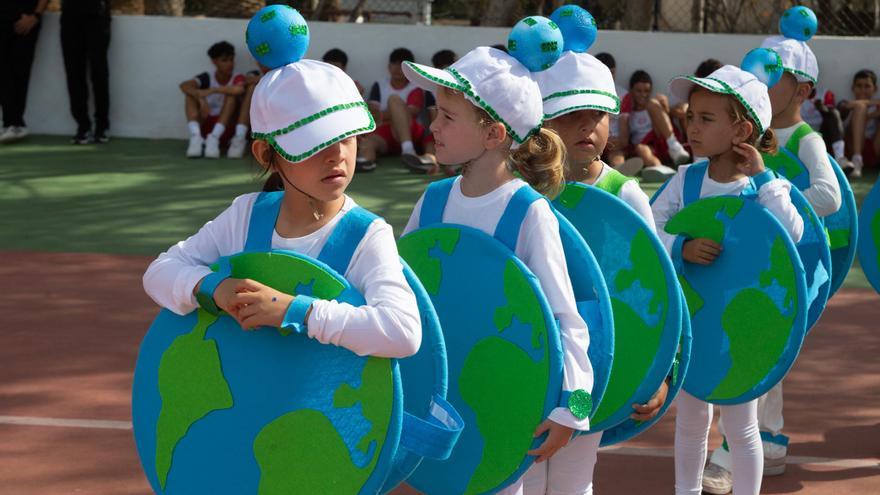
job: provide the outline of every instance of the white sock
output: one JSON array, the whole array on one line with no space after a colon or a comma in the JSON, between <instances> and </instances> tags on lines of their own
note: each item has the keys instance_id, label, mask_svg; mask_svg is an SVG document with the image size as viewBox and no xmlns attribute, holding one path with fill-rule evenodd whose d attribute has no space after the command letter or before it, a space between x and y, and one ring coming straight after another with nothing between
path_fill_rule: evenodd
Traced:
<instances>
[{"instance_id":1,"label":"white sock","mask_svg":"<svg viewBox=\"0 0 880 495\"><path fill-rule=\"evenodd\" d=\"M683 147L674 134L667 138L666 142L669 149L673 149L676 151L680 150L679 149L683 150Z\"/></svg>"},{"instance_id":2,"label":"white sock","mask_svg":"<svg viewBox=\"0 0 880 495\"><path fill-rule=\"evenodd\" d=\"M223 124L218 122L214 126L210 134L210 136L214 137L219 139L224 133L226 128Z\"/></svg>"},{"instance_id":3,"label":"white sock","mask_svg":"<svg viewBox=\"0 0 880 495\"><path fill-rule=\"evenodd\" d=\"M415 151L414 145L413 145L412 141L402 141L401 146L402 154L416 154Z\"/></svg>"},{"instance_id":4,"label":"white sock","mask_svg":"<svg viewBox=\"0 0 880 495\"><path fill-rule=\"evenodd\" d=\"M843 140L839 140L832 143L832 147L833 153L836 159L840 158L845 157L845 143Z\"/></svg>"},{"instance_id":5,"label":"white sock","mask_svg":"<svg viewBox=\"0 0 880 495\"><path fill-rule=\"evenodd\" d=\"M187 125L191 136L201 136L201 131L199 123L195 121L189 121Z\"/></svg>"},{"instance_id":6,"label":"white sock","mask_svg":"<svg viewBox=\"0 0 880 495\"><path fill-rule=\"evenodd\" d=\"M243 138L246 137L249 128L247 125L241 124L237 124L235 130L235 137L239 138Z\"/></svg>"},{"instance_id":7,"label":"white sock","mask_svg":"<svg viewBox=\"0 0 880 495\"><path fill-rule=\"evenodd\" d=\"M854 166L857 170L861 170L863 166L863 158L861 154L857 154L852 156L852 162Z\"/></svg>"}]
</instances>

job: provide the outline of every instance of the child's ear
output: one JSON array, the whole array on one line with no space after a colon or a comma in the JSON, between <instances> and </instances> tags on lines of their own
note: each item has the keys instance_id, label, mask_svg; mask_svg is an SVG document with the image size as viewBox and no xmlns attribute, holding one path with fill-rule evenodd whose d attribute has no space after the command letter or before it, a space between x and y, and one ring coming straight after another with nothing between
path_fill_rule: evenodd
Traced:
<instances>
[{"instance_id":1,"label":"child's ear","mask_svg":"<svg viewBox=\"0 0 880 495\"><path fill-rule=\"evenodd\" d=\"M485 129L486 134L485 145L487 149L494 149L504 144L508 137L506 127L501 122L494 122Z\"/></svg>"},{"instance_id":2,"label":"child's ear","mask_svg":"<svg viewBox=\"0 0 880 495\"><path fill-rule=\"evenodd\" d=\"M735 145L745 142L749 141L754 129L754 124L750 121L745 119L734 126L734 134L732 142Z\"/></svg>"},{"instance_id":3,"label":"child's ear","mask_svg":"<svg viewBox=\"0 0 880 495\"><path fill-rule=\"evenodd\" d=\"M262 167L272 172L272 157L274 153L274 150L268 142L264 140L259 139L252 141L252 153L260 165Z\"/></svg>"}]
</instances>

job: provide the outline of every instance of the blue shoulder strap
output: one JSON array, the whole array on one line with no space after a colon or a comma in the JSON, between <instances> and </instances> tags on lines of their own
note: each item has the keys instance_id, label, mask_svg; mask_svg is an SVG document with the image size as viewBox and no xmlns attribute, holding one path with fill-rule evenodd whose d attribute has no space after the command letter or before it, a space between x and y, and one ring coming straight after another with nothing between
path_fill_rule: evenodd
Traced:
<instances>
[{"instance_id":1,"label":"blue shoulder strap","mask_svg":"<svg viewBox=\"0 0 880 495\"><path fill-rule=\"evenodd\" d=\"M511 251L515 251L517 241L524 220L530 206L536 201L544 197L528 185L523 185L513 196L510 200L495 229L494 237L508 247Z\"/></svg>"},{"instance_id":2,"label":"blue shoulder strap","mask_svg":"<svg viewBox=\"0 0 880 495\"><path fill-rule=\"evenodd\" d=\"M283 197L283 191L275 192L263 192L259 194L252 207L245 246L245 251L261 251L263 252L271 250L272 236L279 213Z\"/></svg>"},{"instance_id":3,"label":"blue shoulder strap","mask_svg":"<svg viewBox=\"0 0 880 495\"><path fill-rule=\"evenodd\" d=\"M690 204L699 200L703 182L708 169L708 162L701 162L690 166L686 171L683 186L683 206L687 206Z\"/></svg>"},{"instance_id":4,"label":"blue shoulder strap","mask_svg":"<svg viewBox=\"0 0 880 495\"><path fill-rule=\"evenodd\" d=\"M419 228L424 227L432 224L441 223L444 211L453 185L456 178L451 178L437 181L429 185L425 193L421 206L419 217Z\"/></svg>"},{"instance_id":5,"label":"blue shoulder strap","mask_svg":"<svg viewBox=\"0 0 880 495\"><path fill-rule=\"evenodd\" d=\"M372 223L378 216L361 207L354 207L341 218L323 247L317 258L325 263L339 274L344 275L347 270L355 251Z\"/></svg>"}]
</instances>

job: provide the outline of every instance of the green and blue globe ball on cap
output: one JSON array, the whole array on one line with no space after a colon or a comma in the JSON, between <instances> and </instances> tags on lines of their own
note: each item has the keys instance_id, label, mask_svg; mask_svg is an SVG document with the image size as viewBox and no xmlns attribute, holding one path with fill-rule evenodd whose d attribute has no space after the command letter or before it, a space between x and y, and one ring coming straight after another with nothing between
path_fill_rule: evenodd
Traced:
<instances>
[{"instance_id":1,"label":"green and blue globe ball on cap","mask_svg":"<svg viewBox=\"0 0 880 495\"><path fill-rule=\"evenodd\" d=\"M597 24L595 18L585 9L576 5L563 5L557 9L551 14L550 18L559 28L562 34L564 41L563 51L572 51L578 53L584 53L592 46L596 39L597 35Z\"/></svg>"},{"instance_id":2,"label":"green and blue globe ball on cap","mask_svg":"<svg viewBox=\"0 0 880 495\"><path fill-rule=\"evenodd\" d=\"M308 48L310 40L309 28L303 16L296 10L286 5L270 5L259 10L248 23L245 36L247 45L252 55L260 64L273 69L298 61L304 56Z\"/></svg>"},{"instance_id":3,"label":"green and blue globe ball on cap","mask_svg":"<svg viewBox=\"0 0 880 495\"><path fill-rule=\"evenodd\" d=\"M564 42L562 32L557 24L546 17L538 16L530 16L519 21L511 30L508 40L508 52L521 63L532 72L542 71L552 66L562 54Z\"/></svg>"},{"instance_id":4,"label":"green and blue globe ball on cap","mask_svg":"<svg viewBox=\"0 0 880 495\"><path fill-rule=\"evenodd\" d=\"M813 37L816 33L818 28L818 20L816 15L810 8L803 6L795 6L786 10L782 15L779 22L779 27L780 31L783 36L801 41L807 41Z\"/></svg>"},{"instance_id":5,"label":"green and blue globe ball on cap","mask_svg":"<svg viewBox=\"0 0 880 495\"><path fill-rule=\"evenodd\" d=\"M783 67L781 58L777 52L768 48L757 48L748 52L743 59L740 66L742 70L749 72L756 76L758 80L765 84L768 88L773 86L781 79L783 72Z\"/></svg>"}]
</instances>

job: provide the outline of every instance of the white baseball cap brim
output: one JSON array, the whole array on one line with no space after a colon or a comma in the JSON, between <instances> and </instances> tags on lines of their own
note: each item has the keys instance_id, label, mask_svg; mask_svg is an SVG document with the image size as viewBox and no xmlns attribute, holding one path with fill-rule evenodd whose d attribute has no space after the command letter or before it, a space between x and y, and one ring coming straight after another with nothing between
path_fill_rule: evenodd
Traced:
<instances>
[{"instance_id":1,"label":"white baseball cap brim","mask_svg":"<svg viewBox=\"0 0 880 495\"><path fill-rule=\"evenodd\" d=\"M286 133L275 135L270 138L278 145L274 147L288 160L292 162L302 161L328 147L349 137L372 132L376 127L375 121L365 104L357 102L348 107L337 110L323 116L319 116L301 127L296 128Z\"/></svg>"},{"instance_id":2,"label":"white baseball cap brim","mask_svg":"<svg viewBox=\"0 0 880 495\"><path fill-rule=\"evenodd\" d=\"M734 66L726 65L704 78L687 75L674 78L669 84L670 93L683 101L687 101L690 95L691 90L695 84L715 93L730 95L736 98L746 110L752 122L758 126L759 133L763 134L769 127L772 119L772 112L767 87L757 79L754 75Z\"/></svg>"},{"instance_id":3,"label":"white baseball cap brim","mask_svg":"<svg viewBox=\"0 0 880 495\"><path fill-rule=\"evenodd\" d=\"M544 99L544 105L545 119L549 120L566 114L585 109L598 110L612 114L619 114L620 108L619 100L613 95L597 91L589 92L571 94L563 96L556 96L550 95Z\"/></svg>"}]
</instances>

